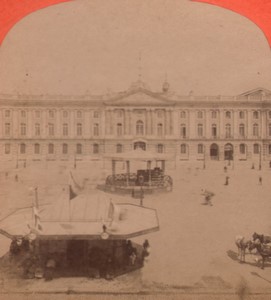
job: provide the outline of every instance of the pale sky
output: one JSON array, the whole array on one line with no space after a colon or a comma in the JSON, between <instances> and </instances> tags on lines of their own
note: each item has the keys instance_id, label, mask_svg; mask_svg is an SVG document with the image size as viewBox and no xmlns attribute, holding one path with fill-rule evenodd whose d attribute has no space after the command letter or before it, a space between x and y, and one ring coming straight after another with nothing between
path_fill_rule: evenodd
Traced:
<instances>
[{"instance_id":1,"label":"pale sky","mask_svg":"<svg viewBox=\"0 0 271 300\"><path fill-rule=\"evenodd\" d=\"M84 94L87 90L92 94L103 94L110 90L116 92L128 89L132 82L137 80L139 71L139 53L142 52L142 78L153 91L160 91L166 73L172 91L184 96L193 90L195 95L235 95L259 87L271 89L271 50L261 30L248 19L228 10L207 4L192 2L188 0L74 0L73 2L56 5L36 12L26 17L11 30L0 48L0 93L43 94Z\"/></svg>"}]
</instances>

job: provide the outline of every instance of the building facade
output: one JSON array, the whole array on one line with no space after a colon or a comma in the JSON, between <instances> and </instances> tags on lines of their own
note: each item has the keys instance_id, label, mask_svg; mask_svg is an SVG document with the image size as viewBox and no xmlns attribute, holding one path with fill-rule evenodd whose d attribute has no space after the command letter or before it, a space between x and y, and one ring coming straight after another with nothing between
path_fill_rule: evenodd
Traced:
<instances>
[{"instance_id":1,"label":"building facade","mask_svg":"<svg viewBox=\"0 0 271 300\"><path fill-rule=\"evenodd\" d=\"M75 97L67 96L28 96L20 95L14 96L2 95L0 99L0 157L1 161L12 160L67 160L76 159L83 160L102 159L104 155L111 153L119 153L132 150L139 147L145 150L161 153L167 153L175 156L177 160L243 160L262 161L271 160L271 91L260 88L237 96L195 96L191 93L187 96L178 96L170 91L168 83L164 83L162 92L152 92L143 82L137 81L125 92L100 96L93 96L87 95Z\"/></svg>"}]
</instances>

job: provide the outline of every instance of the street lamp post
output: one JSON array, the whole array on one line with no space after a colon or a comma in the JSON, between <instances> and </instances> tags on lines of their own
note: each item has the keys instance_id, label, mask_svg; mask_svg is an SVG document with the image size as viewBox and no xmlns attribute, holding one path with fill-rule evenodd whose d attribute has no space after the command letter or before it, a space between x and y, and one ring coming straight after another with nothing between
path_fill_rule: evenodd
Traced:
<instances>
[{"instance_id":1,"label":"street lamp post","mask_svg":"<svg viewBox=\"0 0 271 300\"><path fill-rule=\"evenodd\" d=\"M204 149L204 153L203 162L203 169L207 168L206 167L206 149L205 145L203 145Z\"/></svg>"},{"instance_id":2,"label":"street lamp post","mask_svg":"<svg viewBox=\"0 0 271 300\"><path fill-rule=\"evenodd\" d=\"M143 206L144 193L143 186L144 178L141 174L139 177L139 183L141 188L140 197L140 206Z\"/></svg>"},{"instance_id":3,"label":"street lamp post","mask_svg":"<svg viewBox=\"0 0 271 300\"><path fill-rule=\"evenodd\" d=\"M262 166L261 165L262 156L261 158L261 145L259 148L259 169L260 171Z\"/></svg>"}]
</instances>

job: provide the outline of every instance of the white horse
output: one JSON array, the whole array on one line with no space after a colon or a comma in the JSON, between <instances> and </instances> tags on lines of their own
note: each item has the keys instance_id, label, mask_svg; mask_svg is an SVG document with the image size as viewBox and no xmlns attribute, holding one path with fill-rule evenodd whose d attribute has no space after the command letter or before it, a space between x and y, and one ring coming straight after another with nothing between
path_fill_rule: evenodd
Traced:
<instances>
[{"instance_id":1,"label":"white horse","mask_svg":"<svg viewBox=\"0 0 271 300\"><path fill-rule=\"evenodd\" d=\"M252 241L247 239L243 236L239 236L241 235L235 237L235 243L238 249L238 256L240 260L240 262L245 262L245 252L247 248L251 245Z\"/></svg>"}]
</instances>

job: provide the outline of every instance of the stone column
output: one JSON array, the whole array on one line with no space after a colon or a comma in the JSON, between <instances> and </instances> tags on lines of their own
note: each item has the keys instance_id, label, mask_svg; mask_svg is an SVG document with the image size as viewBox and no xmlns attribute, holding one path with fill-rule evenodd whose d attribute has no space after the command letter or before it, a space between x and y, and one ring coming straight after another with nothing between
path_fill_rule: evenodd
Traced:
<instances>
[{"instance_id":1,"label":"stone column","mask_svg":"<svg viewBox=\"0 0 271 300\"><path fill-rule=\"evenodd\" d=\"M170 130L169 134L172 136L174 133L174 127L173 123L174 125L173 120L173 111L171 108L169 112L170 116Z\"/></svg>"},{"instance_id":2,"label":"stone column","mask_svg":"<svg viewBox=\"0 0 271 300\"><path fill-rule=\"evenodd\" d=\"M130 161L126 161L126 174L127 172L126 177L126 185L129 186L129 182L130 168Z\"/></svg>"},{"instance_id":3,"label":"stone column","mask_svg":"<svg viewBox=\"0 0 271 300\"><path fill-rule=\"evenodd\" d=\"M151 135L155 134L154 133L154 111L155 110L151 109Z\"/></svg>"},{"instance_id":4,"label":"stone column","mask_svg":"<svg viewBox=\"0 0 271 300\"><path fill-rule=\"evenodd\" d=\"M219 112L220 116L220 130L219 134L220 138L223 138L221 139L225 138L225 133L224 122L225 112L222 108Z\"/></svg>"},{"instance_id":5,"label":"stone column","mask_svg":"<svg viewBox=\"0 0 271 300\"><path fill-rule=\"evenodd\" d=\"M113 135L114 133L114 128L113 125L114 127L113 122L113 111L114 110L110 109L110 135Z\"/></svg>"}]
</instances>

